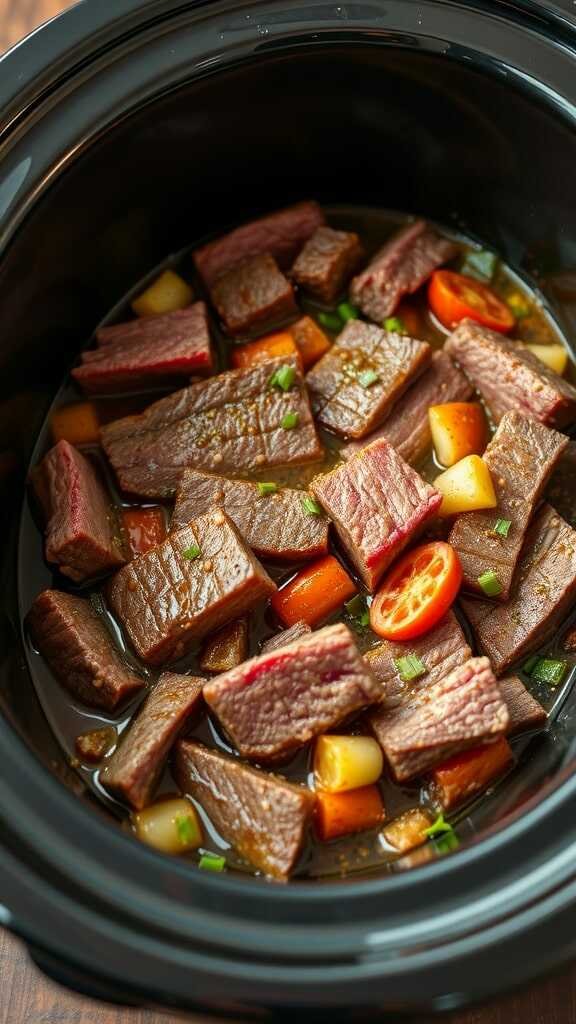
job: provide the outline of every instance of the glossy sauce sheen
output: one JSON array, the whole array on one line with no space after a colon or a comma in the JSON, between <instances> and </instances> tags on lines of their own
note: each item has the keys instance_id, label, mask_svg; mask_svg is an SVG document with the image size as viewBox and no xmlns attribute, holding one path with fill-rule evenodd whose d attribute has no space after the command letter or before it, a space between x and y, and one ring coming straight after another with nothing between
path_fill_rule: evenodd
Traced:
<instances>
[{"instance_id":1,"label":"glossy sauce sheen","mask_svg":"<svg viewBox=\"0 0 576 1024\"><path fill-rule=\"evenodd\" d=\"M30 664L39 699L54 733L75 770L109 810L129 827L127 810L101 787L98 770L78 763L73 745L78 734L113 722L120 734L128 725L143 696L117 717L103 715L74 702L54 677L27 637ZM121 630L106 608L99 585L77 588L58 574L53 574L44 559L42 529L33 500L29 497L22 517L19 552L20 610L23 619L38 592L50 586L90 596L97 610L105 617L129 663L139 664L127 647ZM399 856L383 843L377 832L369 832L324 844L311 840L304 853L297 873L298 877L327 877L352 872L394 868ZM334 227L358 232L369 257L406 218L401 215L364 208L340 206L326 209L327 221ZM503 297L520 290L530 304L530 315L519 321L513 337L540 342L563 340L552 319L515 275L500 265L491 286ZM204 297L202 285L194 275L190 253L197 244L153 270L107 317L106 324L132 318L129 301L168 266L180 271L186 280L193 281L196 297ZM315 474L338 463L341 441L319 430L326 451L324 462L285 471L265 471L264 479L304 488ZM417 785L397 786L385 777L380 781L387 819L428 800L426 792ZM96 399L101 424L141 410L165 392L146 393L134 396ZM409 303L419 315L422 328L417 337L437 348L443 345L446 334L433 320L427 309L424 288ZM270 611L261 607L251 616L249 656L258 653L263 640L280 629ZM205 848L225 853L229 865L251 873L251 867L240 860L217 833L200 809L205 829ZM293 782L304 782L311 777L311 751L307 747L277 770ZM86 447L81 449L94 460L105 477L114 503L120 508L132 505L117 489L114 476L100 448ZM232 751L213 719L207 716L189 734L210 746ZM571 683L572 672L559 693L544 686L530 688L551 714ZM232 345L211 322L219 360L215 372L229 367L228 354ZM49 416L37 443L31 464L36 464L51 445ZM53 408L79 399L78 391L68 380L57 395ZM201 674L195 651L170 669L196 675ZM263 563L275 580L283 583L294 574L295 569ZM365 651L379 641L368 627L356 632L359 648ZM418 470L431 481L439 471L431 453ZM167 770L158 789L158 795L176 793L175 783ZM324 307L299 295L302 312L315 316ZM525 736L512 743L516 752L526 744ZM140 664L140 670L152 681L156 674ZM566 483L561 479L554 484L559 492L565 493ZM343 613L329 621L342 619L355 628ZM461 235L458 240L466 251L466 242ZM572 364L568 374L574 379Z\"/></svg>"}]
</instances>

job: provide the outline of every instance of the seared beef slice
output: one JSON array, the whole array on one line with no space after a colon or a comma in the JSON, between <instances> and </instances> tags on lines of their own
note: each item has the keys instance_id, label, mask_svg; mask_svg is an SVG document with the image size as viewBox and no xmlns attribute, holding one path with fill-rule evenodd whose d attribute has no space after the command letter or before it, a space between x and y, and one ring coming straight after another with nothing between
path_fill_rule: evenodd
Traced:
<instances>
[{"instance_id":1,"label":"seared beef slice","mask_svg":"<svg viewBox=\"0 0 576 1024\"><path fill-rule=\"evenodd\" d=\"M507 603L500 605L474 599L466 599L462 603L481 649L489 656L496 673L501 674L512 664L546 642L552 636L572 605L576 591L576 533L550 505L543 505L527 532L510 598Z\"/></svg>"},{"instance_id":2,"label":"seared beef slice","mask_svg":"<svg viewBox=\"0 0 576 1024\"><path fill-rule=\"evenodd\" d=\"M323 226L318 228L305 245L292 267L291 276L297 284L325 302L330 303L338 296L350 275L356 268L363 254L358 235L352 232L339 231Z\"/></svg>"},{"instance_id":3,"label":"seared beef slice","mask_svg":"<svg viewBox=\"0 0 576 1024\"><path fill-rule=\"evenodd\" d=\"M102 441L122 488L141 496L164 497L173 494L183 469L191 467L233 474L275 466L300 464L318 460L322 454L311 413L305 386L296 361L277 360L244 369L226 372L173 394L153 404L142 415L126 417L102 428ZM293 386L286 392L270 385L271 376L280 365L293 365L296 372ZM282 427L283 417L290 412L297 412L298 422L291 430Z\"/></svg>"},{"instance_id":4,"label":"seared beef slice","mask_svg":"<svg viewBox=\"0 0 576 1024\"><path fill-rule=\"evenodd\" d=\"M308 496L306 491L283 488L272 494L262 494L256 483L230 479L190 468L183 473L178 489L171 528L178 528L197 516L217 506L223 508L235 524L248 545L259 557L289 560L309 559L326 553L328 546L328 523L323 516L312 515L306 512L303 501Z\"/></svg>"},{"instance_id":5,"label":"seared beef slice","mask_svg":"<svg viewBox=\"0 0 576 1024\"><path fill-rule=\"evenodd\" d=\"M396 779L401 782L422 774L449 756L483 742L494 740L506 732L509 722L509 714L487 657L471 659L444 678L419 691L387 730L378 730L377 737L382 746Z\"/></svg>"},{"instance_id":6,"label":"seared beef slice","mask_svg":"<svg viewBox=\"0 0 576 1024\"><path fill-rule=\"evenodd\" d=\"M432 443L428 410L430 406L450 402L465 402L471 397L473 390L466 377L455 365L447 354L442 350L433 354L431 364L395 405L381 427L360 441L352 442L343 448L342 455L349 458L375 440L385 438L405 461L415 466L431 451Z\"/></svg>"},{"instance_id":7,"label":"seared beef slice","mask_svg":"<svg viewBox=\"0 0 576 1024\"><path fill-rule=\"evenodd\" d=\"M523 731L536 729L544 724L547 718L545 710L535 697L530 693L518 677L514 676L509 676L498 680L499 688L508 708L509 716L508 735L515 735Z\"/></svg>"},{"instance_id":8,"label":"seared beef slice","mask_svg":"<svg viewBox=\"0 0 576 1024\"><path fill-rule=\"evenodd\" d=\"M576 421L576 389L564 379L542 363L533 353L513 341L470 320L464 320L446 341L445 349L458 363L485 400L495 421L499 422L505 412L512 410L551 426L563 429Z\"/></svg>"},{"instance_id":9,"label":"seared beef slice","mask_svg":"<svg viewBox=\"0 0 576 1024\"><path fill-rule=\"evenodd\" d=\"M100 779L104 786L119 796L137 810L144 808L151 800L171 747L191 716L201 706L203 679L168 673L162 674L128 729L123 735L119 746L101 773Z\"/></svg>"},{"instance_id":10,"label":"seared beef slice","mask_svg":"<svg viewBox=\"0 0 576 1024\"><path fill-rule=\"evenodd\" d=\"M200 657L200 666L202 670L218 673L230 670L240 664L246 659L248 651L248 617L243 617L227 624L215 633L207 637L203 645Z\"/></svg>"},{"instance_id":11,"label":"seared beef slice","mask_svg":"<svg viewBox=\"0 0 576 1024\"><path fill-rule=\"evenodd\" d=\"M207 683L204 688L204 695L241 754L259 761L274 759L299 747L317 735L336 725L354 712L378 700L380 689L358 651L350 630L341 623L312 633L278 650L258 656Z\"/></svg>"},{"instance_id":12,"label":"seared beef slice","mask_svg":"<svg viewBox=\"0 0 576 1024\"><path fill-rule=\"evenodd\" d=\"M76 596L47 589L36 598L26 620L34 642L64 687L85 704L111 712L144 687L144 680L135 674L123 660L114 645L111 637L103 622L93 609L89 601Z\"/></svg>"},{"instance_id":13,"label":"seared beef slice","mask_svg":"<svg viewBox=\"0 0 576 1024\"><path fill-rule=\"evenodd\" d=\"M90 462L66 441L62 439L45 457L40 465L33 471L31 480L47 517L45 554L48 562L57 564L61 572L76 582L80 582L90 577L116 569L125 562L116 533L112 505Z\"/></svg>"},{"instance_id":14,"label":"seared beef slice","mask_svg":"<svg viewBox=\"0 0 576 1024\"><path fill-rule=\"evenodd\" d=\"M219 833L252 865L266 874L283 880L293 871L303 846L308 826L314 806L314 795L307 789L290 783L269 773L253 768L195 742L181 740L177 747L176 778L181 791L198 801Z\"/></svg>"},{"instance_id":15,"label":"seared beef slice","mask_svg":"<svg viewBox=\"0 0 576 1024\"><path fill-rule=\"evenodd\" d=\"M288 268L306 241L325 220L318 203L310 201L304 201L240 226L228 234L207 244L194 252L194 260L197 269L208 287L229 269L246 258L269 253L275 258L280 267Z\"/></svg>"},{"instance_id":16,"label":"seared beef slice","mask_svg":"<svg viewBox=\"0 0 576 1024\"><path fill-rule=\"evenodd\" d=\"M321 425L341 435L359 438L369 434L382 422L409 385L430 362L431 352L429 344L394 333L388 333L375 326L354 319L348 323L331 348L315 365L306 377L314 413Z\"/></svg>"},{"instance_id":17,"label":"seared beef slice","mask_svg":"<svg viewBox=\"0 0 576 1024\"><path fill-rule=\"evenodd\" d=\"M82 365L72 370L72 375L85 392L92 393L107 393L145 388L179 377L211 372L213 362L206 306L202 301L183 309L161 315L139 318L131 321L102 328L96 332L97 348L82 352Z\"/></svg>"},{"instance_id":18,"label":"seared beef slice","mask_svg":"<svg viewBox=\"0 0 576 1024\"><path fill-rule=\"evenodd\" d=\"M280 271L273 257L268 253L248 259L231 268L211 285L211 299L227 332L232 335L239 335L250 331L257 326L261 328L284 319L297 312L293 289L290 283Z\"/></svg>"},{"instance_id":19,"label":"seared beef slice","mask_svg":"<svg viewBox=\"0 0 576 1024\"><path fill-rule=\"evenodd\" d=\"M435 513L442 500L441 495L401 458L386 440L382 439L375 442L330 472L314 478L310 486L317 499L333 521L341 541L368 589L374 590L385 569L406 545Z\"/></svg>"},{"instance_id":20,"label":"seared beef slice","mask_svg":"<svg viewBox=\"0 0 576 1024\"><path fill-rule=\"evenodd\" d=\"M465 589L482 594L478 579L486 571L495 570L502 586L502 592L497 598L502 601L507 600L526 531L535 509L555 465L568 443L566 437L536 421L526 418L515 412L508 412L504 416L483 457L490 471L498 503L496 509L463 513L456 518L449 539L459 556L463 570L463 582ZM510 521L511 525L506 537L493 532L497 518Z\"/></svg>"},{"instance_id":21,"label":"seared beef slice","mask_svg":"<svg viewBox=\"0 0 576 1024\"><path fill-rule=\"evenodd\" d=\"M185 655L195 641L248 610L275 590L275 585L241 539L232 523L220 509L200 517L187 526L169 535L165 541L123 568L113 579L109 588L110 603L138 655L149 664L159 665Z\"/></svg>"},{"instance_id":22,"label":"seared beef slice","mask_svg":"<svg viewBox=\"0 0 576 1024\"><path fill-rule=\"evenodd\" d=\"M308 635L312 632L311 628L305 621L295 622L294 625L268 638L263 644L261 650L261 654L270 653L286 646L296 640Z\"/></svg>"},{"instance_id":23,"label":"seared beef slice","mask_svg":"<svg viewBox=\"0 0 576 1024\"><path fill-rule=\"evenodd\" d=\"M449 240L440 236L424 221L419 220L402 229L380 249L366 269L353 279L350 293L352 299L370 319L380 322L394 313L403 296L415 292L428 278L437 267L451 259L458 251L457 246Z\"/></svg>"}]
</instances>

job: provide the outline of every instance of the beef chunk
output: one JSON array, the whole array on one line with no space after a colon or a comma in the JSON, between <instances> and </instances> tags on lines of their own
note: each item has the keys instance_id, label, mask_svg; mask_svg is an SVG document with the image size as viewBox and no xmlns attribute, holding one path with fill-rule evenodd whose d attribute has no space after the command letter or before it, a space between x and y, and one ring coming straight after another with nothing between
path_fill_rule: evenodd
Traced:
<instances>
[{"instance_id":1,"label":"beef chunk","mask_svg":"<svg viewBox=\"0 0 576 1024\"><path fill-rule=\"evenodd\" d=\"M449 539L459 556L463 570L463 582L465 589L482 594L477 578L490 569L495 571L502 585L502 592L497 598L503 602L508 599L516 566L529 522L555 465L568 443L566 437L536 421L528 419L516 412L508 412L503 417L497 430L484 455L484 460L490 471L498 502L497 509L464 513L456 518ZM510 521L511 525L506 538L493 532L497 517Z\"/></svg>"},{"instance_id":2,"label":"beef chunk","mask_svg":"<svg viewBox=\"0 0 576 1024\"><path fill-rule=\"evenodd\" d=\"M200 666L203 670L218 673L230 670L240 664L246 659L248 651L248 619L244 617L227 624L204 642L200 659Z\"/></svg>"},{"instance_id":3,"label":"beef chunk","mask_svg":"<svg viewBox=\"0 0 576 1024\"><path fill-rule=\"evenodd\" d=\"M180 790L200 804L217 830L239 853L257 869L277 879L284 879L294 870L303 846L314 806L314 795L310 791L271 774L245 765L236 759L207 748L196 742L181 740L177 746L176 777Z\"/></svg>"},{"instance_id":4,"label":"beef chunk","mask_svg":"<svg viewBox=\"0 0 576 1024\"><path fill-rule=\"evenodd\" d=\"M508 735L515 735L521 732L538 728L545 723L547 717L544 708L527 689L517 676L509 676L499 680L499 688L508 708L509 716Z\"/></svg>"},{"instance_id":5,"label":"beef chunk","mask_svg":"<svg viewBox=\"0 0 576 1024\"><path fill-rule=\"evenodd\" d=\"M441 495L422 479L396 452L386 440L380 439L328 473L314 478L310 486L313 492L334 523L340 539L367 588L374 590L385 569L435 512L442 501Z\"/></svg>"},{"instance_id":6,"label":"beef chunk","mask_svg":"<svg viewBox=\"0 0 576 1024\"><path fill-rule=\"evenodd\" d=\"M226 372L161 399L140 415L127 417L109 424L102 428L102 442L123 489L139 495L150 497L164 497L173 494L183 469L190 467L234 474L277 466L314 462L323 456L313 421L303 380L295 360L278 360L244 369ZM271 377L280 365L293 365L297 376L288 392L270 386ZM295 412L299 418L293 430L282 427L283 418L289 412Z\"/></svg>"},{"instance_id":7,"label":"beef chunk","mask_svg":"<svg viewBox=\"0 0 576 1024\"><path fill-rule=\"evenodd\" d=\"M432 443L428 411L430 406L450 402L465 402L471 397L473 390L467 379L442 349L433 354L431 364L395 405L380 428L360 441L350 443L343 448L342 455L347 459L376 439L385 438L405 461L412 465L417 465L431 451Z\"/></svg>"},{"instance_id":8,"label":"beef chunk","mask_svg":"<svg viewBox=\"0 0 576 1024\"><path fill-rule=\"evenodd\" d=\"M379 687L359 653L350 630L341 623L312 633L276 651L253 658L232 671L214 679L205 685L204 696L242 755L261 761L275 759L301 746L315 736L336 725L354 712L378 699Z\"/></svg>"},{"instance_id":9,"label":"beef chunk","mask_svg":"<svg viewBox=\"0 0 576 1024\"><path fill-rule=\"evenodd\" d=\"M440 680L418 691L387 729L378 731L376 735L385 753L397 781L402 782L424 773L447 757L484 741L495 739L505 732L509 723L509 713L487 658L472 658Z\"/></svg>"},{"instance_id":10,"label":"beef chunk","mask_svg":"<svg viewBox=\"0 0 576 1024\"><path fill-rule=\"evenodd\" d=\"M142 689L145 683L121 658L103 621L96 613L87 599L47 589L36 598L26 620L34 642L62 684L75 697L87 705L111 712Z\"/></svg>"},{"instance_id":11,"label":"beef chunk","mask_svg":"<svg viewBox=\"0 0 576 1024\"><path fill-rule=\"evenodd\" d=\"M82 365L72 370L72 375L85 392L103 394L120 391L135 390L169 382L179 377L211 372L213 363L206 305L201 301L184 309L160 315L141 318L124 323L102 328L96 334L98 348L85 351L82 355Z\"/></svg>"},{"instance_id":12,"label":"beef chunk","mask_svg":"<svg viewBox=\"0 0 576 1024\"><path fill-rule=\"evenodd\" d=\"M31 480L47 520L45 554L48 562L57 564L61 572L76 582L116 569L125 562L116 532L113 509L106 493L94 469L87 458L62 439L32 472Z\"/></svg>"},{"instance_id":13,"label":"beef chunk","mask_svg":"<svg viewBox=\"0 0 576 1024\"><path fill-rule=\"evenodd\" d=\"M286 646L294 641L306 636L312 632L311 628L306 622L302 621L296 623L290 627L267 639L263 644L261 650L262 654L268 654Z\"/></svg>"},{"instance_id":14,"label":"beef chunk","mask_svg":"<svg viewBox=\"0 0 576 1024\"><path fill-rule=\"evenodd\" d=\"M350 293L352 299L370 319L380 322L394 313L403 296L415 292L428 278L437 267L453 258L459 248L449 240L440 236L423 220L418 220L402 229L379 250L366 269L353 279Z\"/></svg>"},{"instance_id":15,"label":"beef chunk","mask_svg":"<svg viewBox=\"0 0 576 1024\"><path fill-rule=\"evenodd\" d=\"M275 212L239 227L228 234L197 249L194 254L194 262L199 273L208 287L234 265L247 258L267 253L272 254L281 268L288 268L305 242L324 221L323 213L316 202L305 201Z\"/></svg>"},{"instance_id":16,"label":"beef chunk","mask_svg":"<svg viewBox=\"0 0 576 1024\"><path fill-rule=\"evenodd\" d=\"M342 290L349 276L356 268L362 256L362 249L358 235L352 232L345 232L322 226L318 228L305 245L292 267L291 275L297 284L326 303L332 302Z\"/></svg>"},{"instance_id":17,"label":"beef chunk","mask_svg":"<svg viewBox=\"0 0 576 1024\"><path fill-rule=\"evenodd\" d=\"M166 672L161 675L127 731L123 735L119 746L100 775L100 780L106 788L120 797L137 810L141 810L151 801L170 750L178 735L201 705L203 679Z\"/></svg>"},{"instance_id":18,"label":"beef chunk","mask_svg":"<svg viewBox=\"0 0 576 1024\"><path fill-rule=\"evenodd\" d=\"M465 599L462 603L481 649L489 656L497 674L502 674L515 662L546 642L552 636L571 606L576 592L576 533L551 506L545 504L539 511L527 532L510 598L506 604L500 605L474 599Z\"/></svg>"},{"instance_id":19,"label":"beef chunk","mask_svg":"<svg viewBox=\"0 0 576 1024\"><path fill-rule=\"evenodd\" d=\"M515 411L548 425L563 429L576 421L576 389L537 358L533 353L500 334L469 320L464 320L446 341L445 349L458 363L484 399L495 421L499 422L506 411Z\"/></svg>"},{"instance_id":20,"label":"beef chunk","mask_svg":"<svg viewBox=\"0 0 576 1024\"><path fill-rule=\"evenodd\" d=\"M564 638L564 648L571 652L576 652L576 627L573 626L567 633Z\"/></svg>"},{"instance_id":21,"label":"beef chunk","mask_svg":"<svg viewBox=\"0 0 576 1024\"><path fill-rule=\"evenodd\" d=\"M220 509L200 517L186 527L170 534L165 541L123 568L113 579L109 587L110 604L139 656L148 663L158 665L183 656L197 639L209 634L228 621L247 611L277 588L242 540L233 524Z\"/></svg>"},{"instance_id":22,"label":"beef chunk","mask_svg":"<svg viewBox=\"0 0 576 1024\"><path fill-rule=\"evenodd\" d=\"M280 271L273 257L267 253L246 260L230 269L213 283L211 289L212 301L227 332L232 335L238 335L249 332L256 327L262 328L296 314L297 310L292 286Z\"/></svg>"},{"instance_id":23,"label":"beef chunk","mask_svg":"<svg viewBox=\"0 0 576 1024\"><path fill-rule=\"evenodd\" d=\"M344 328L329 351L319 360L308 374L306 379L310 392L314 414L321 425L345 437L361 438L373 431L385 418L409 385L429 364L432 355L428 343L415 340L353 319Z\"/></svg>"},{"instance_id":24,"label":"beef chunk","mask_svg":"<svg viewBox=\"0 0 576 1024\"><path fill-rule=\"evenodd\" d=\"M272 494L262 494L257 484L228 478L191 469L184 472L178 488L172 526L179 529L193 518L217 506L223 508L235 524L247 543L259 557L286 560L301 560L315 557L328 552L328 523L324 517L307 513L302 501L309 495L304 491L282 488Z\"/></svg>"}]
</instances>

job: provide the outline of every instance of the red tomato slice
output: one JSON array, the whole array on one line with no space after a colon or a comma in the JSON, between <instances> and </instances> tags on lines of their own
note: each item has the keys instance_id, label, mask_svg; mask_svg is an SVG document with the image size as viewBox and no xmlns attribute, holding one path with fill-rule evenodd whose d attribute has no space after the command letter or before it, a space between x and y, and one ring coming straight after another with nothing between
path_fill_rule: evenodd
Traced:
<instances>
[{"instance_id":1,"label":"red tomato slice","mask_svg":"<svg viewBox=\"0 0 576 1024\"><path fill-rule=\"evenodd\" d=\"M446 270L437 270L432 275L428 289L428 300L432 311L445 327L452 329L463 319L468 318L501 333L507 333L515 326L515 319L510 309L489 287L470 277Z\"/></svg>"},{"instance_id":2,"label":"red tomato slice","mask_svg":"<svg viewBox=\"0 0 576 1024\"><path fill-rule=\"evenodd\" d=\"M446 542L436 541L421 545L410 551L399 560L385 578L371 605L370 612L370 624L373 631L390 641L401 641L413 639L431 630L448 610L457 595L462 580L462 568L454 548Z\"/></svg>"}]
</instances>

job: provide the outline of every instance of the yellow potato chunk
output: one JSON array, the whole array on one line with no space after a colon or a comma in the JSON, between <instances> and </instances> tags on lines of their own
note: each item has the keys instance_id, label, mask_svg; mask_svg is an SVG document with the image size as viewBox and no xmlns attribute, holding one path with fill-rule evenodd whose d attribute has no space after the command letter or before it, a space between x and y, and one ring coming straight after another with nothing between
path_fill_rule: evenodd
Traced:
<instances>
[{"instance_id":1,"label":"yellow potato chunk","mask_svg":"<svg viewBox=\"0 0 576 1024\"><path fill-rule=\"evenodd\" d=\"M320 789L333 793L346 791L370 785L377 781L383 771L383 757L381 748L374 738L363 736L333 735L323 735L318 738L315 749L314 766L316 781Z\"/></svg>"},{"instance_id":2,"label":"yellow potato chunk","mask_svg":"<svg viewBox=\"0 0 576 1024\"><path fill-rule=\"evenodd\" d=\"M434 486L444 496L439 511L439 516L449 516L465 512L496 507L497 501L489 469L483 459L476 455L469 455L438 476L434 482Z\"/></svg>"},{"instance_id":3,"label":"yellow potato chunk","mask_svg":"<svg viewBox=\"0 0 576 1024\"><path fill-rule=\"evenodd\" d=\"M429 420L433 444L438 460L443 466L450 467L469 454L482 454L487 444L487 429L486 418L482 406L478 403L453 402L429 407Z\"/></svg>"},{"instance_id":4,"label":"yellow potato chunk","mask_svg":"<svg viewBox=\"0 0 576 1024\"><path fill-rule=\"evenodd\" d=\"M416 807L405 812L395 819L388 823L382 831L382 835L388 845L400 852L406 852L425 843L429 837L425 832L433 823L432 815L424 808Z\"/></svg>"},{"instance_id":5,"label":"yellow potato chunk","mask_svg":"<svg viewBox=\"0 0 576 1024\"><path fill-rule=\"evenodd\" d=\"M202 829L196 810L188 800L181 798L175 798L157 802L132 816L132 820L137 837L146 844L162 852L177 855L198 848L202 842Z\"/></svg>"},{"instance_id":6,"label":"yellow potato chunk","mask_svg":"<svg viewBox=\"0 0 576 1024\"><path fill-rule=\"evenodd\" d=\"M138 316L149 316L172 312L186 307L191 303L193 296L192 288L177 274L171 270L166 270L142 293L131 303L134 313Z\"/></svg>"},{"instance_id":7,"label":"yellow potato chunk","mask_svg":"<svg viewBox=\"0 0 576 1024\"><path fill-rule=\"evenodd\" d=\"M543 344L531 343L525 343L526 349L530 351L543 363L560 375L564 374L568 360L568 355L566 350L562 344L558 343Z\"/></svg>"}]
</instances>

